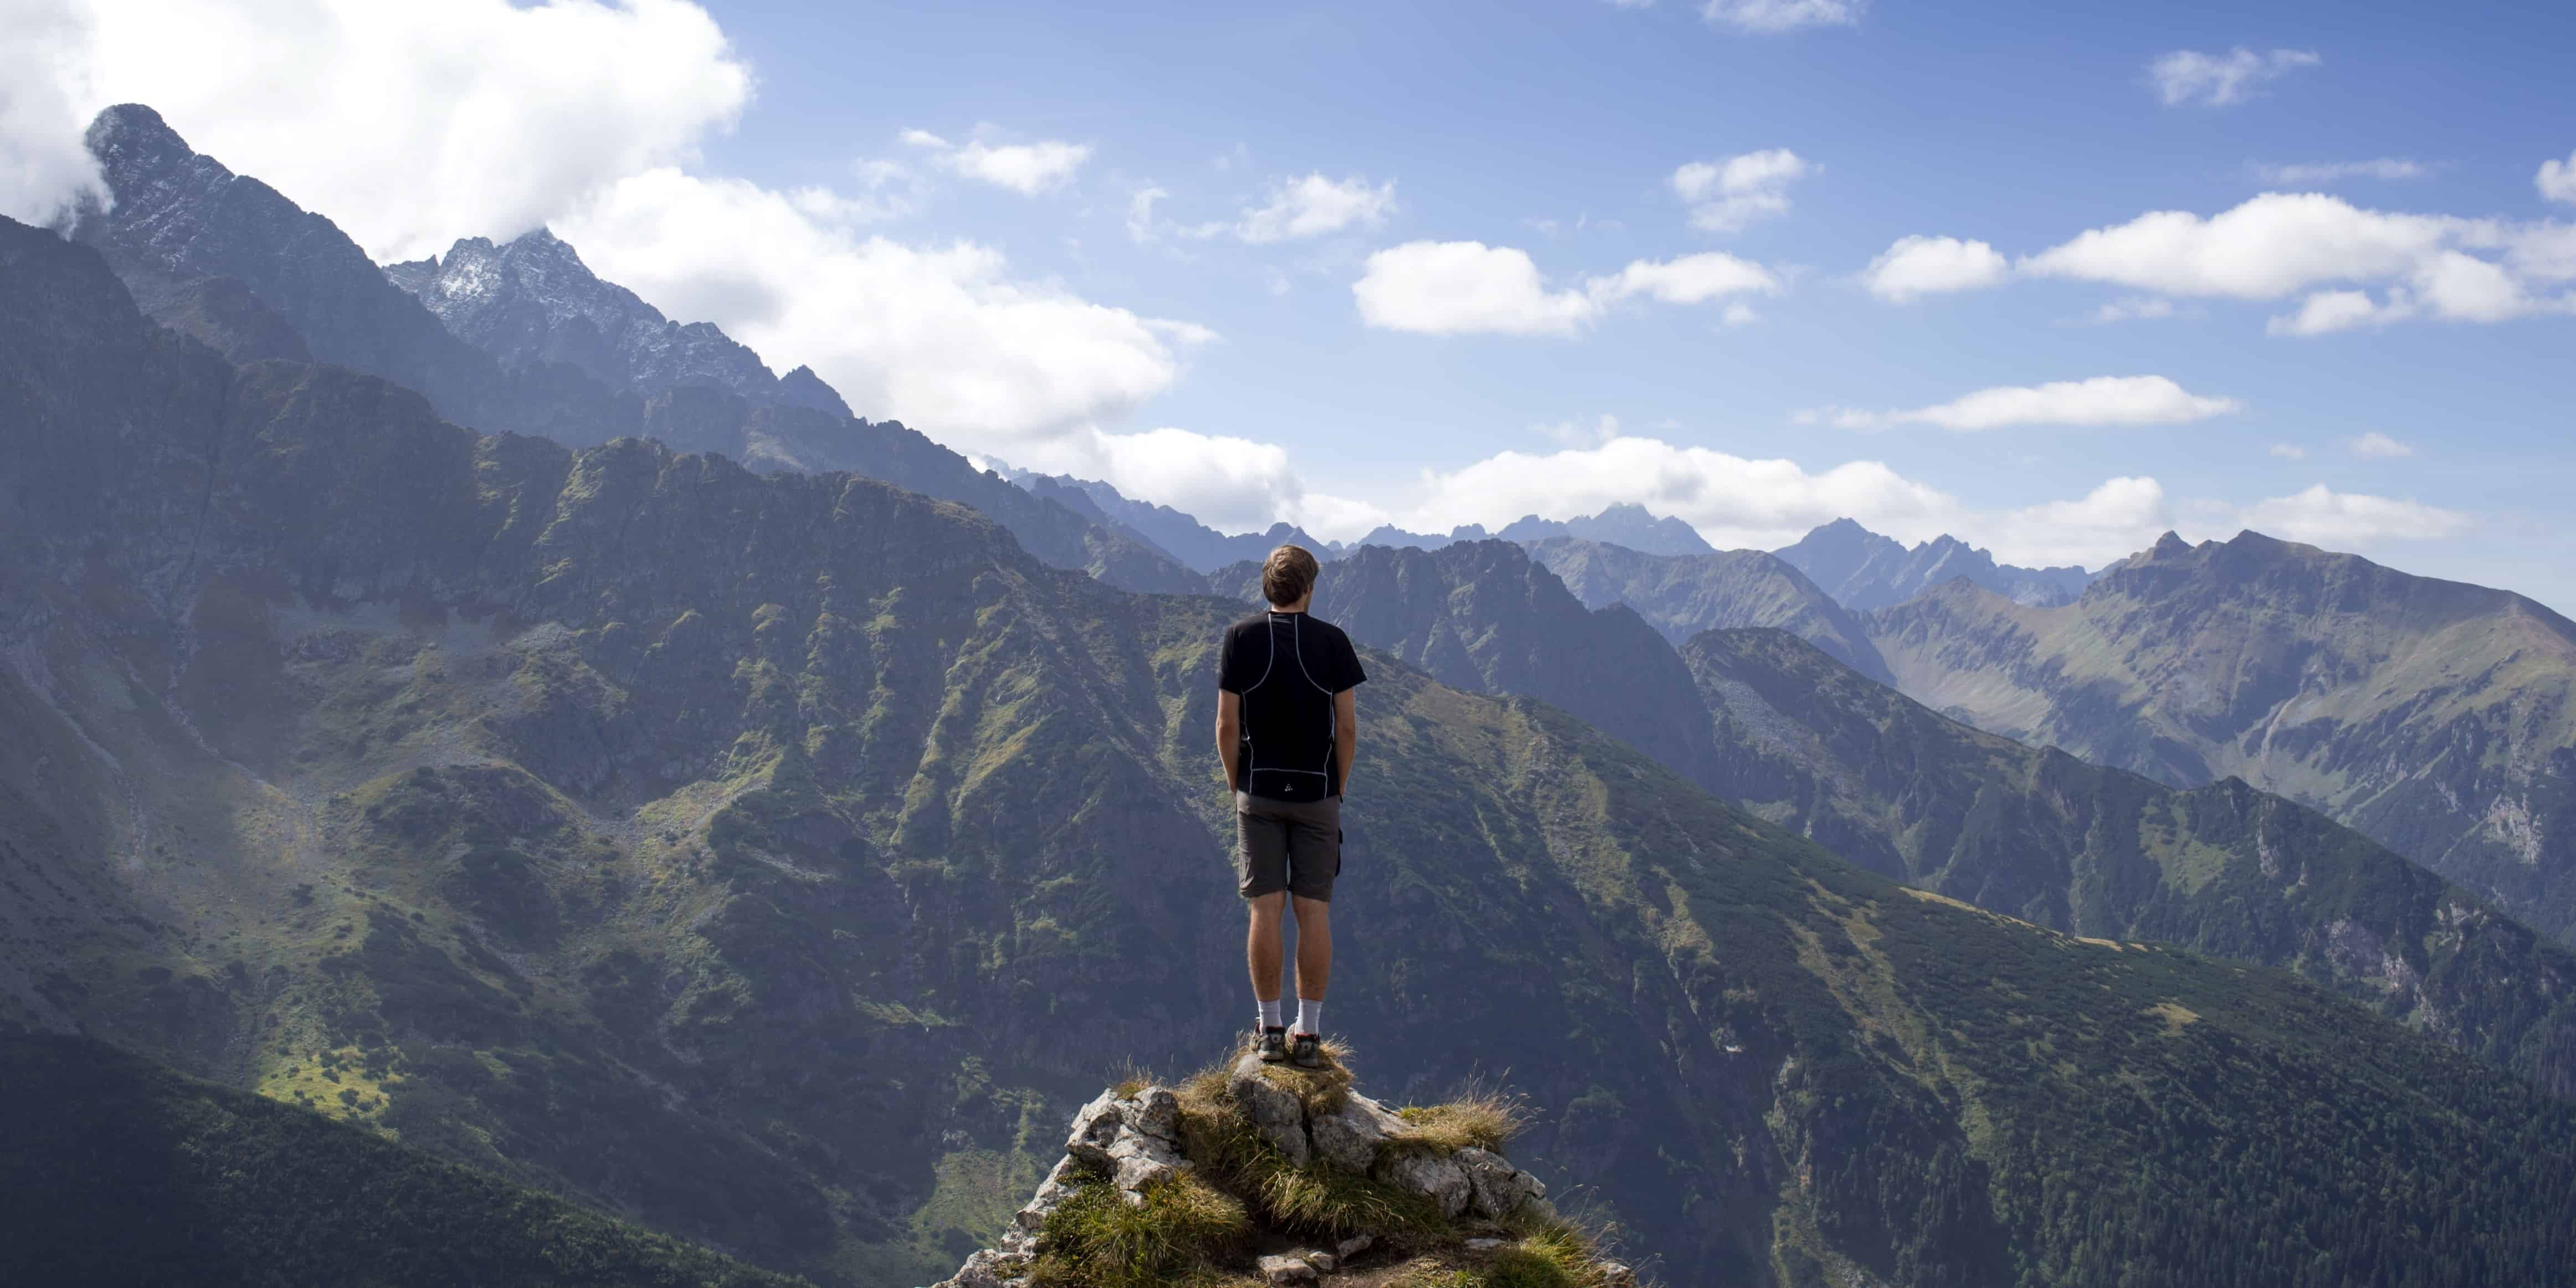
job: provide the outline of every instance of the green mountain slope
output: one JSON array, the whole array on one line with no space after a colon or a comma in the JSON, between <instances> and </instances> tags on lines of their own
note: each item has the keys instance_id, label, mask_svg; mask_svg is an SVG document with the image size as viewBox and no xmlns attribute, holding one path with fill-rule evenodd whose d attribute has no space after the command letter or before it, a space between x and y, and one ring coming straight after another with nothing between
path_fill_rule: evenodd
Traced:
<instances>
[{"instance_id":1,"label":"green mountain slope","mask_svg":"<svg viewBox=\"0 0 2576 1288\"><path fill-rule=\"evenodd\" d=\"M583 451L441 424L417 397L350 372L273 362L237 369L143 320L90 252L0 224L0 450L28 469L0 480L0 699L20 734L0 750L9 935L0 941L0 1009L90 1032L830 1284L926 1283L990 1237L1034 1184L1067 1115L1124 1059L1176 1069L1230 1038L1244 1018L1226 803L1209 754L1215 637L1237 602L1129 595L1039 564L977 514L846 475L768 476L630 439ZM1507 1078L1544 1123L1515 1159L1614 1212L1671 1283L2091 1284L2267 1284L2527 1281L2570 1255L2576 1110L2294 977L2163 949L2079 940L1894 885L1723 803L1552 706L1457 691L1383 655L1363 693L1333 1008L1376 1087L1424 1100L1476 1072Z\"/></svg>"},{"instance_id":2,"label":"green mountain slope","mask_svg":"<svg viewBox=\"0 0 2576 1288\"><path fill-rule=\"evenodd\" d=\"M1716 722L1715 791L1861 865L1928 890L2074 934L2175 943L2216 955L2290 968L2372 1003L2394 1018L2525 1075L2558 1095L2576 1098L2576 955L2346 827L2233 779L2185 791L1960 725L1868 680L1782 631L1705 632L1682 649Z\"/></svg>"},{"instance_id":3,"label":"green mountain slope","mask_svg":"<svg viewBox=\"0 0 2576 1288\"><path fill-rule=\"evenodd\" d=\"M1622 604L1635 610L1677 645L1704 630L1774 626L1797 635L1863 674L1883 681L1892 680L1856 618L1790 565L1771 553L1743 550L1677 556L1648 554L1604 543L1561 537L1529 543L1530 556L1553 572L1590 608Z\"/></svg>"},{"instance_id":4,"label":"green mountain slope","mask_svg":"<svg viewBox=\"0 0 2576 1288\"><path fill-rule=\"evenodd\" d=\"M1907 694L1982 727L2187 787L2231 775L2318 808L2564 940L2576 926L2576 623L2513 593L2407 575L2361 559L2246 533L2229 542L2188 545L2173 537L2107 571L2073 605L2032 609L1958 583L1863 619Z\"/></svg>"},{"instance_id":5,"label":"green mountain slope","mask_svg":"<svg viewBox=\"0 0 2576 1288\"><path fill-rule=\"evenodd\" d=\"M0 1141L0 1228L9 1283L93 1285L355 1284L433 1288L470 1283L609 1288L788 1285L794 1282L326 1120L308 1111L189 1079L95 1040L0 1029Z\"/></svg>"}]
</instances>

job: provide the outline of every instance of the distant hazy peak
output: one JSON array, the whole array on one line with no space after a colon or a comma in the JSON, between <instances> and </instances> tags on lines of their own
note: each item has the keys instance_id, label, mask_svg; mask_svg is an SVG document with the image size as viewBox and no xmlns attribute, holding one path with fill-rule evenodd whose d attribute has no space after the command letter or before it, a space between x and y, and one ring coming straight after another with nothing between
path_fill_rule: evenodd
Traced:
<instances>
[{"instance_id":1,"label":"distant hazy peak","mask_svg":"<svg viewBox=\"0 0 2576 1288\"><path fill-rule=\"evenodd\" d=\"M1869 530L1847 517L1816 527L1800 540L1773 553L1795 566L1847 608L1858 612L1900 603L1952 578L1965 577L2019 602L2042 606L2072 602L2094 578L2079 566L2027 568L1998 564L1989 552L1945 533L1908 549L1902 543Z\"/></svg>"}]
</instances>

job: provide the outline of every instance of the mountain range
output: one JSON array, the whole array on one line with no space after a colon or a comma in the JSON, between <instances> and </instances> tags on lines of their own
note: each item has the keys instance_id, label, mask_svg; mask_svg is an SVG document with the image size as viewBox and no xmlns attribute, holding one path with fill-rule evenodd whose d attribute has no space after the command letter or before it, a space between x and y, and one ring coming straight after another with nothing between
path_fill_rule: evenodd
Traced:
<instances>
[{"instance_id":1,"label":"mountain range","mask_svg":"<svg viewBox=\"0 0 2576 1288\"><path fill-rule=\"evenodd\" d=\"M2479 898L2313 811L2232 780L2187 791L1982 732L1932 712L1797 636L1804 609L1784 612L1789 626L1701 631L1675 649L1623 605L1585 610L1542 563L1510 543L1490 540L1428 551L1368 547L1323 569L1317 607L1363 642L1414 663L1456 688L1532 696L1562 707L1691 781L1860 865L1916 887L2068 933L2181 943L2212 954L2297 970L2567 1096L2576 1090L2576 957ZM1258 568L1245 564L1223 575L1246 601L1258 597Z\"/></svg>"},{"instance_id":2,"label":"mountain range","mask_svg":"<svg viewBox=\"0 0 2576 1288\"><path fill-rule=\"evenodd\" d=\"M762 470L850 469L983 510L1042 559L1139 590L1197 590L1198 577L1155 548L1019 489L901 424L852 417L837 395L804 368L775 379L756 357L708 324L674 325L623 288L597 280L568 245L539 230L502 246L462 241L446 257L380 269L325 217L302 210L272 188L193 151L151 108L125 104L102 112L87 134L113 201L78 218L72 237L101 251L149 314L237 360L308 358L377 375L423 394L440 416L478 429L536 434L578 446L645 434L691 450L718 451Z\"/></svg>"},{"instance_id":3,"label":"mountain range","mask_svg":"<svg viewBox=\"0 0 2576 1288\"><path fill-rule=\"evenodd\" d=\"M2576 623L2515 593L2405 574L2366 560L2247 532L2228 542L2187 543L2169 534L2149 550L2111 567L2073 604L2035 608L1960 582L1862 619L1901 688L1924 703L1996 732L2188 787L2231 775L2323 810L2562 939L2576 933L2576 706Z\"/></svg>"},{"instance_id":4,"label":"mountain range","mask_svg":"<svg viewBox=\"0 0 2576 1288\"><path fill-rule=\"evenodd\" d=\"M753 1270L534 1198L528 1187L826 1285L927 1282L990 1242L1057 1150L1053 1133L1116 1064L1184 1069L1236 1039L1227 801L1207 750L1215 637L1258 589L1254 565L1190 569L1080 481L989 473L904 427L857 418L809 372L780 377L713 327L675 325L541 233L379 271L324 219L188 150L148 109L125 107L91 131L117 201L58 236L0 221L0 713L0 1025L87 1034L0 1047L70 1125L151 1100L90 1202L180 1203L143 1161L156 1149L240 1162L184 1176L207 1219L255 1230L288 1203L314 1218L236 1243L346 1259L441 1239L588 1272L752 1282ZM1819 576L1627 507L1590 519L1328 551L1321 605L1370 648L1334 1010L1400 1100L1501 1071L1541 1124L1517 1159L1621 1224L1674 1284L2386 1284L2538 1281L2576 1252L2571 957L2514 919L2552 908L2564 621L2521 599L2253 537L2193 548L2171 539L2042 606L1957 578L1864 612L1835 597L1921 573ZM329 1199L400 1179L417 1198L353 1233ZM338 1191L248 1186L284 1157L311 1158ZM128 1052L266 1097L226 1100Z\"/></svg>"},{"instance_id":5,"label":"mountain range","mask_svg":"<svg viewBox=\"0 0 2576 1288\"><path fill-rule=\"evenodd\" d=\"M22 468L0 490L0 696L19 735L0 751L0 838L13 894L0 947L0 1013L36 1028L73 1028L825 1283L923 1282L990 1240L1109 1063L1191 1064L1231 1039L1238 991L1224 797L1204 743L1222 598L1132 594L1039 562L983 515L845 473L770 473L632 438L581 448L446 424L424 398L363 373L272 358L241 365L145 317L99 255L39 230L0 223L0 446ZM1353 787L1338 1011L1401 1099L1504 1066L1543 1124L1522 1156L1558 1190L1593 1193L1676 1284L1845 1282L2304 1283L2532 1280L2576 1253L2576 1107L2287 974L2139 942L2076 939L1856 869L1537 700L1464 692L1381 653L1360 705L1370 747ZM1592 613L1505 543L1435 555L1521 562L1518 587L1489 583L1501 620L1607 619L1641 646L1671 646L1633 613Z\"/></svg>"}]
</instances>

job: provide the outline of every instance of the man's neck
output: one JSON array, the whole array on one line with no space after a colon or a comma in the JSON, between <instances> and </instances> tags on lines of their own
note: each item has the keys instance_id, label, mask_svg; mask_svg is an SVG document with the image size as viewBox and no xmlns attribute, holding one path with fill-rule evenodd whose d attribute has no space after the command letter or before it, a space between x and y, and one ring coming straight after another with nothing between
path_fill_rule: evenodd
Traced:
<instances>
[{"instance_id":1,"label":"man's neck","mask_svg":"<svg viewBox=\"0 0 2576 1288\"><path fill-rule=\"evenodd\" d=\"M1311 599L1311 595L1288 604L1274 604L1270 605L1270 611L1274 613L1286 614L1307 613Z\"/></svg>"}]
</instances>

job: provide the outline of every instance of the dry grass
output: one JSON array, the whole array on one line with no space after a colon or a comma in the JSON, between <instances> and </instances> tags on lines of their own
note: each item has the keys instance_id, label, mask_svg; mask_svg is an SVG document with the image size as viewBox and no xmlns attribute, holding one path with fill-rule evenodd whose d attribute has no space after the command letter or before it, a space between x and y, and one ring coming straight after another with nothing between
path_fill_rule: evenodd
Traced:
<instances>
[{"instance_id":1,"label":"dry grass","mask_svg":"<svg viewBox=\"0 0 2576 1288\"><path fill-rule=\"evenodd\" d=\"M1224 1276L1218 1268L1248 1245L1255 1229L1241 1201L1186 1173L1147 1187L1142 1204L1129 1205L1105 1178L1090 1177L1048 1217L1041 1233L1038 1257L1027 1278L1034 1288L1135 1288L1217 1281Z\"/></svg>"},{"instance_id":2,"label":"dry grass","mask_svg":"<svg viewBox=\"0 0 2576 1288\"><path fill-rule=\"evenodd\" d=\"M1241 1198L1265 1224L1302 1233L1337 1235L1365 1231L1390 1240L1436 1239L1451 1233L1451 1225L1429 1198L1329 1167L1297 1167L1237 1109L1228 1088L1231 1059L1193 1076L1178 1089L1183 1152L1222 1188ZM1340 1072L1334 1094L1348 1095L1348 1070L1337 1061L1326 1071L1294 1071L1300 1075Z\"/></svg>"},{"instance_id":3,"label":"dry grass","mask_svg":"<svg viewBox=\"0 0 2576 1288\"><path fill-rule=\"evenodd\" d=\"M1470 1083L1452 1100L1433 1106L1409 1106L1396 1111L1411 1127L1403 1139L1449 1152L1471 1147L1497 1151L1528 1128L1526 1103L1485 1083Z\"/></svg>"}]
</instances>

